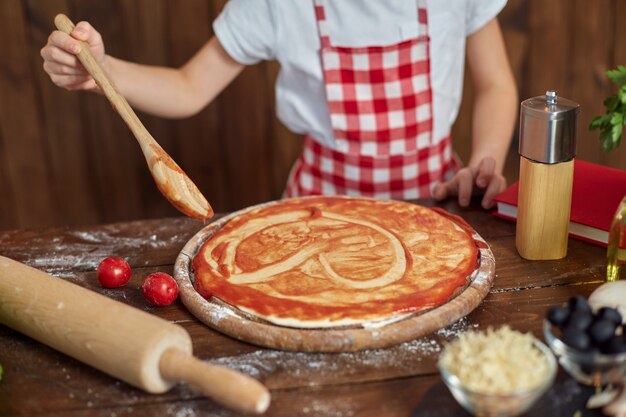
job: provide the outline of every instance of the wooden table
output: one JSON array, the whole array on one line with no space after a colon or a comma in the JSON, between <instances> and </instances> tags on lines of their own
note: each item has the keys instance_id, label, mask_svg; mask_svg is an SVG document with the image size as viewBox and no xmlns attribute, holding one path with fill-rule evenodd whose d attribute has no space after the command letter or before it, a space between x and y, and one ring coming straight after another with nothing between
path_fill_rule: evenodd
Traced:
<instances>
[{"instance_id":1,"label":"wooden table","mask_svg":"<svg viewBox=\"0 0 626 417\"><path fill-rule=\"evenodd\" d=\"M308 354L270 350L237 341L211 330L191 315L179 301L165 308L149 307L139 289L144 277L155 271L172 272L173 262L183 246L203 225L187 218L172 218L82 227L0 232L0 254L24 263L181 325L191 333L196 355L209 362L229 366L259 379L272 390L272 403L266 415L287 417L300 416L467 416L446 389L437 371L436 361L444 342L464 331L508 324L514 329L532 332L542 340L541 325L546 309L576 294L588 295L602 282L605 269L605 249L570 238L568 255L564 260L532 262L521 259L515 249L515 225L480 209L476 201L470 209L462 209L452 201L438 205L465 218L491 246L496 260L496 277L494 287L481 305L466 318L430 336L387 349L340 354ZM163 395L150 395L78 362L8 328L0 325L0 363L5 368L0 387L0 416L37 416L90 417L155 416L166 417L234 416L238 414L222 408L187 386L179 386ZM527 415L572 417L578 409L585 415L602 415L596 411L586 410L584 404L593 390L576 383L560 371L555 385ZM94 274L98 263L108 255L127 258L133 269L132 279L125 287L109 290L101 288ZM434 205L428 201L420 201L425 205Z\"/></svg>"}]
</instances>

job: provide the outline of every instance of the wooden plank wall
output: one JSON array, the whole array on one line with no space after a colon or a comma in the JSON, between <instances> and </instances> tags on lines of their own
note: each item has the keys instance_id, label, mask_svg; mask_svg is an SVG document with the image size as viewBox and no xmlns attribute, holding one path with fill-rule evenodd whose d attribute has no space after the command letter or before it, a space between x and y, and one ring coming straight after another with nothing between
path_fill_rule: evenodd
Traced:
<instances>
[{"instance_id":1,"label":"wooden plank wall","mask_svg":"<svg viewBox=\"0 0 626 417\"><path fill-rule=\"evenodd\" d=\"M39 52L53 26L53 15L62 11L76 20L88 20L103 33L109 54L145 64L180 66L212 34L211 24L226 0L1 0L0 4L0 124L0 229L87 224L179 215L161 196L152 181L142 155L130 132L102 97L85 93L69 93L54 86L43 72ZM183 168L218 211L228 211L280 197L290 166L299 153L300 139L281 126L273 114L273 83L278 69L276 63L264 63L249 68L200 114L185 120L165 120L138 114L151 133ZM626 4L619 0L510 0L500 18L521 99L543 94L547 89L556 89L559 94L582 104L578 158L626 169L626 145L610 154L603 154L596 134L586 131L592 117L602 112L602 99L615 90L604 75L606 69L626 63L626 28L618 23L626 19ZM472 94L471 83L467 79L463 105L454 130L455 146L463 160L468 157ZM514 142L506 173L511 182L517 178L518 159Z\"/></svg>"}]
</instances>

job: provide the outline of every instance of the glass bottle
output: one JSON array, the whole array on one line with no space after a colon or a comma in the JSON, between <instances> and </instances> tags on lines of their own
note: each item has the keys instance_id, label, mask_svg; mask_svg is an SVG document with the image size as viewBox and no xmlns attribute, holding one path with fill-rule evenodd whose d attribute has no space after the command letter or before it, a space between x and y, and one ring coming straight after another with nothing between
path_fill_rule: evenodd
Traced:
<instances>
[{"instance_id":1,"label":"glass bottle","mask_svg":"<svg viewBox=\"0 0 626 417\"><path fill-rule=\"evenodd\" d=\"M607 255L607 272L606 281L616 281L620 279L620 270L621 264L626 263L626 196L624 196L615 213L609 232Z\"/></svg>"}]
</instances>

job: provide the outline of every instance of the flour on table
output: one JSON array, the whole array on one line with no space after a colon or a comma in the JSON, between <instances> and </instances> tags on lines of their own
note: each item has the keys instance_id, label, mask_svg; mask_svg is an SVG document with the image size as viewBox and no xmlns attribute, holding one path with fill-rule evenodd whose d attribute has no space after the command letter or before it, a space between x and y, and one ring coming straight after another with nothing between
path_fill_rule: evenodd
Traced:
<instances>
[{"instance_id":1,"label":"flour on table","mask_svg":"<svg viewBox=\"0 0 626 417\"><path fill-rule=\"evenodd\" d=\"M284 351L264 349L237 356L216 358L207 361L213 364L225 366L239 371L258 379L262 379L279 371L293 378L300 380L305 380L311 375L318 375L322 373L332 373L336 375L350 376L363 372L363 368L386 370L395 370L401 373L409 373L412 365L417 368L425 358L436 358L442 350L442 343L456 337L468 328L468 322L466 318L462 319L445 328L438 331L432 336L424 337L383 349L375 349L352 352L327 354ZM314 379L308 384L315 385Z\"/></svg>"},{"instance_id":2,"label":"flour on table","mask_svg":"<svg viewBox=\"0 0 626 417\"><path fill-rule=\"evenodd\" d=\"M153 227L148 235L123 236L124 230L117 225L113 224L97 231L75 230L66 230L63 235L50 238L44 235L29 239L27 244L11 247L11 255L24 258L24 263L53 275L62 277L75 275L76 271L94 271L102 260L109 256L128 256L136 253L138 249L165 249L183 245L189 238L189 233L179 233L173 234L167 233L166 228ZM33 248L47 248L33 254Z\"/></svg>"}]
</instances>

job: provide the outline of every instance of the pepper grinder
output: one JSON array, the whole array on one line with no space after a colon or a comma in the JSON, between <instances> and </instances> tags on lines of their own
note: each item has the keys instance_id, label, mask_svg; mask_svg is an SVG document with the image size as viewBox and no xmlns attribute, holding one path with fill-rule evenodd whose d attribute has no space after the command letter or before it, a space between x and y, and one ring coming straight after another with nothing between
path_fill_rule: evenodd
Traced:
<instances>
[{"instance_id":1,"label":"pepper grinder","mask_svg":"<svg viewBox=\"0 0 626 417\"><path fill-rule=\"evenodd\" d=\"M576 144L579 104L567 99L558 97L556 91L547 91L545 95L531 98L521 102L519 140L520 168L517 223L516 230L516 247L522 257L529 260L543 260L560 259L566 256L567 249Z\"/></svg>"}]
</instances>

